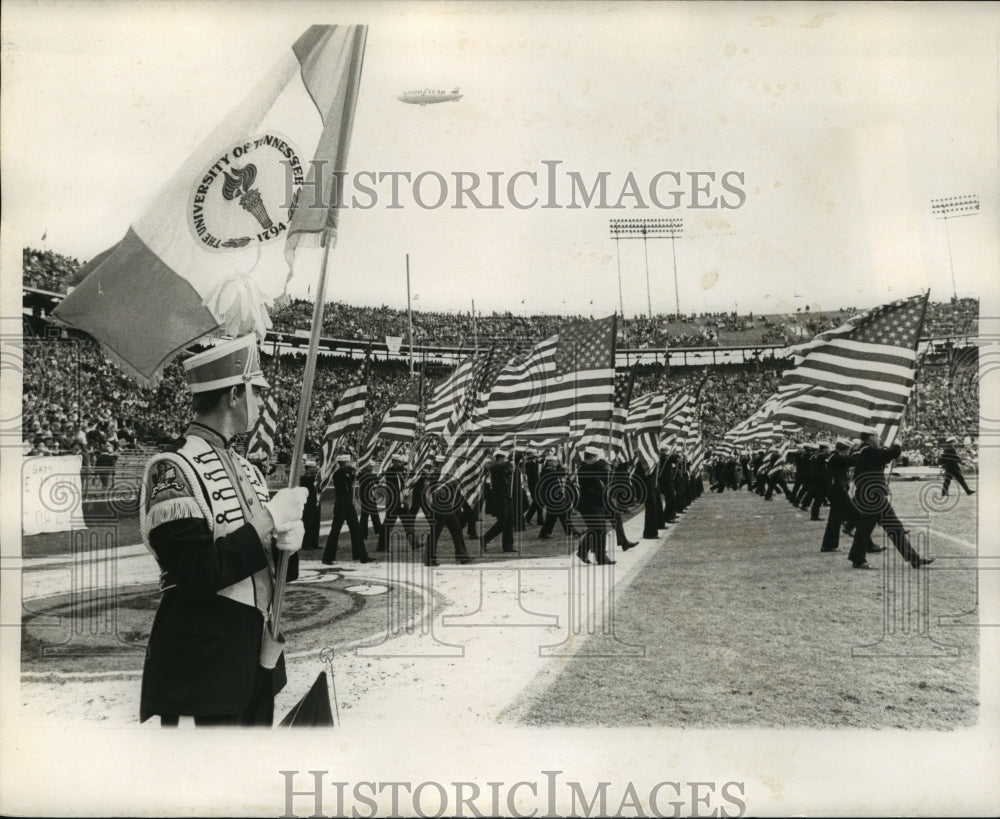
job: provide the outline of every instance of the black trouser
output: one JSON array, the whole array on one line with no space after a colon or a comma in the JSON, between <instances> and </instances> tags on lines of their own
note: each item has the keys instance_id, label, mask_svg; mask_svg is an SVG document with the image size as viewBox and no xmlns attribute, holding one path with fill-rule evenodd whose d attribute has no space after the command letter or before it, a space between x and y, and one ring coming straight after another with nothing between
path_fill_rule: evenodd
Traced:
<instances>
[{"instance_id":1,"label":"black trouser","mask_svg":"<svg viewBox=\"0 0 1000 819\"><path fill-rule=\"evenodd\" d=\"M482 541L484 545L499 534L501 538L502 547L504 551L514 551L514 513L512 500L508 498L494 497L493 502L494 513L497 520L483 536Z\"/></svg>"},{"instance_id":2,"label":"black trouser","mask_svg":"<svg viewBox=\"0 0 1000 819\"><path fill-rule=\"evenodd\" d=\"M465 503L464 512L468 536L473 537L478 537L477 532L477 524L480 519L484 503L481 493L480 496L474 504Z\"/></svg>"},{"instance_id":3,"label":"black trouser","mask_svg":"<svg viewBox=\"0 0 1000 819\"><path fill-rule=\"evenodd\" d=\"M386 509L386 517L380 529L377 551L381 552L386 551L388 547L390 533L397 519L399 519L402 524L407 537L411 542L414 538L414 522L412 516L406 512L400 510L398 506L394 505Z\"/></svg>"},{"instance_id":4,"label":"black trouser","mask_svg":"<svg viewBox=\"0 0 1000 819\"><path fill-rule=\"evenodd\" d=\"M658 538L658 531L659 523L662 511L654 477L650 475L646 477L646 486L645 509L643 538L648 539L654 539Z\"/></svg>"},{"instance_id":5,"label":"black trouser","mask_svg":"<svg viewBox=\"0 0 1000 819\"><path fill-rule=\"evenodd\" d=\"M360 519L360 524L362 533L362 537L367 537L368 533L368 524L370 518L372 527L374 534L379 535L382 527L382 523L377 509L373 510L364 509L361 514Z\"/></svg>"},{"instance_id":6,"label":"black trouser","mask_svg":"<svg viewBox=\"0 0 1000 819\"><path fill-rule=\"evenodd\" d=\"M333 519L331 527L326 543L322 559L325 563L335 561L338 548L340 531L346 521L351 537L352 555L353 559L357 560L367 557L364 540L356 511L352 503L335 502Z\"/></svg>"},{"instance_id":7,"label":"black trouser","mask_svg":"<svg viewBox=\"0 0 1000 819\"><path fill-rule=\"evenodd\" d=\"M269 727L273 725L274 704L273 679L272 671L258 666L256 672L249 702L241 713L206 715L194 715L194 722L197 727ZM179 726L180 714L163 714L160 718L161 727L171 728Z\"/></svg>"},{"instance_id":8,"label":"black trouser","mask_svg":"<svg viewBox=\"0 0 1000 819\"><path fill-rule=\"evenodd\" d=\"M832 551L839 548L840 528L849 518L853 517L852 501L847 491L834 483L829 490L829 510L827 524L821 546L821 551Z\"/></svg>"},{"instance_id":9,"label":"black trouser","mask_svg":"<svg viewBox=\"0 0 1000 819\"><path fill-rule=\"evenodd\" d=\"M946 472L945 475L942 490L942 495L948 495L950 485L953 479L964 489L967 494L972 493L961 472Z\"/></svg>"},{"instance_id":10,"label":"black trouser","mask_svg":"<svg viewBox=\"0 0 1000 819\"><path fill-rule=\"evenodd\" d=\"M556 512L551 509L547 509L545 520L539 533L540 537L547 537L551 536L557 521L561 523L565 533L569 534L572 530L569 511Z\"/></svg>"},{"instance_id":11,"label":"black trouser","mask_svg":"<svg viewBox=\"0 0 1000 819\"><path fill-rule=\"evenodd\" d=\"M661 528L666 524L675 522L676 518L676 500L673 496L672 487L665 487L660 489L663 499L663 506L659 524ZM722 487L720 483L720 492L722 491Z\"/></svg>"},{"instance_id":12,"label":"black trouser","mask_svg":"<svg viewBox=\"0 0 1000 819\"><path fill-rule=\"evenodd\" d=\"M524 517L524 511L526 507L525 502L526 498L523 492L517 492L511 512L514 528L517 532L522 532L526 530L526 525Z\"/></svg>"},{"instance_id":13,"label":"black trouser","mask_svg":"<svg viewBox=\"0 0 1000 819\"><path fill-rule=\"evenodd\" d=\"M810 510L810 520L818 520L822 504L826 497L826 486L817 485L812 488L812 498Z\"/></svg>"},{"instance_id":14,"label":"black trouser","mask_svg":"<svg viewBox=\"0 0 1000 819\"><path fill-rule=\"evenodd\" d=\"M454 544L456 558L461 562L468 562L469 558L462 529L461 523L456 512L452 511L445 513L441 512L433 513L425 509L424 513L430 527L430 532L428 546L425 552L424 561L425 565L430 565L436 562L438 540L442 531L447 528Z\"/></svg>"},{"instance_id":15,"label":"black trouser","mask_svg":"<svg viewBox=\"0 0 1000 819\"><path fill-rule=\"evenodd\" d=\"M623 546L630 543L624 530L622 515L618 513L613 514L614 524L618 545Z\"/></svg>"},{"instance_id":16,"label":"black trouser","mask_svg":"<svg viewBox=\"0 0 1000 819\"><path fill-rule=\"evenodd\" d=\"M783 476L779 471L772 475L768 474L767 487L765 494L765 500L770 499L776 489L787 497L789 493L789 490Z\"/></svg>"},{"instance_id":17,"label":"black trouser","mask_svg":"<svg viewBox=\"0 0 1000 819\"><path fill-rule=\"evenodd\" d=\"M543 515L543 509L537 500L534 492L532 492L532 499L525 516L526 522L530 524L532 521L533 514L535 516L539 525L543 525L544 516Z\"/></svg>"},{"instance_id":18,"label":"black trouser","mask_svg":"<svg viewBox=\"0 0 1000 819\"><path fill-rule=\"evenodd\" d=\"M315 550L319 548L320 517L320 509L318 504L311 505L307 503L303 516L304 533L302 550Z\"/></svg>"},{"instance_id":19,"label":"black trouser","mask_svg":"<svg viewBox=\"0 0 1000 819\"><path fill-rule=\"evenodd\" d=\"M911 547L901 522L896 515L890 503L886 502L880 511L870 514L864 514L860 510L857 512L856 525L849 557L853 564L865 563L868 546L872 543L871 536L876 524L881 524L886 534L903 557L912 564L919 556Z\"/></svg>"},{"instance_id":20,"label":"black trouser","mask_svg":"<svg viewBox=\"0 0 1000 819\"><path fill-rule=\"evenodd\" d=\"M608 516L603 514L582 514L586 529L578 544L577 553L581 559L586 560L588 551L592 551L598 564L607 561L605 538L609 521Z\"/></svg>"}]
</instances>

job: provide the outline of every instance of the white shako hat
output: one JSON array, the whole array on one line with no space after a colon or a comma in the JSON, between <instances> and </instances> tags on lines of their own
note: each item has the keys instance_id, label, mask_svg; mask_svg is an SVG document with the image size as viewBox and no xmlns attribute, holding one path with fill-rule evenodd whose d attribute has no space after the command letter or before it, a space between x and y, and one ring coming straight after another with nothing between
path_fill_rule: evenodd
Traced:
<instances>
[{"instance_id":1,"label":"white shako hat","mask_svg":"<svg viewBox=\"0 0 1000 819\"><path fill-rule=\"evenodd\" d=\"M270 386L263 376L260 365L256 334L250 334L234 339L225 341L187 359L182 363L191 393L205 392L241 384L249 384L266 388Z\"/></svg>"},{"instance_id":2,"label":"white shako hat","mask_svg":"<svg viewBox=\"0 0 1000 819\"><path fill-rule=\"evenodd\" d=\"M587 455L595 456L599 458L603 457L603 453L602 450L594 446L587 446L584 450L584 454Z\"/></svg>"}]
</instances>

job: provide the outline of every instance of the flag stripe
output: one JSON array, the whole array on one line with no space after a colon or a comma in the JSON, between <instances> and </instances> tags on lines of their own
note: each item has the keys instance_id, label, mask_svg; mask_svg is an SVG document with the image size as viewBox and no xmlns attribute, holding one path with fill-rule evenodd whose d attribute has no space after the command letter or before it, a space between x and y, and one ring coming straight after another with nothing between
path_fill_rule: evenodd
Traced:
<instances>
[{"instance_id":1,"label":"flag stripe","mask_svg":"<svg viewBox=\"0 0 1000 819\"><path fill-rule=\"evenodd\" d=\"M773 421L794 421L810 427L821 427L847 434L856 434L875 425L884 432L897 428L915 383L916 349L927 305L929 293L881 306L854 317L840 327L820 334L813 340L795 349L795 366L784 374L779 390L767 403Z\"/></svg>"},{"instance_id":2,"label":"flag stripe","mask_svg":"<svg viewBox=\"0 0 1000 819\"><path fill-rule=\"evenodd\" d=\"M81 274L87 276L53 311L53 317L65 325L84 331L98 340L105 351L142 386L153 386L162 363L217 327L219 322L202 303L202 298L188 281L178 276L130 227L121 242L83 266ZM157 314L163 320L149 321L149 296L155 293L157 305L170 305L170 311ZM132 351L127 361L118 355L117 350Z\"/></svg>"},{"instance_id":3,"label":"flag stripe","mask_svg":"<svg viewBox=\"0 0 1000 819\"><path fill-rule=\"evenodd\" d=\"M472 374L475 358L469 357L460 362L448 377L437 386L428 404L425 416L425 432L444 433L449 419L456 403L460 401L465 392Z\"/></svg>"}]
</instances>

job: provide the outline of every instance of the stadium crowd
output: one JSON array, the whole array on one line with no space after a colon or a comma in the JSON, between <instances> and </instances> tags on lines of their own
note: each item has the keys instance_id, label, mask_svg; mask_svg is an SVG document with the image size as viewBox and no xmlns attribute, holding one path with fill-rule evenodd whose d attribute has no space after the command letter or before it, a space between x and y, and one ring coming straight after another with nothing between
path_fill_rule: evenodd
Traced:
<instances>
[{"instance_id":1,"label":"stadium crowd","mask_svg":"<svg viewBox=\"0 0 1000 819\"><path fill-rule=\"evenodd\" d=\"M792 312L766 315L739 314L735 311L627 317L620 321L618 341L628 347L685 348L765 344L788 344L803 341L824 330L836 327L857 310L853 307L823 312L813 310L807 305ZM479 314L415 310L412 314L414 343L458 347L489 344L492 340L527 346L556 333L565 322L586 318L581 315L514 314L508 311ZM328 302L324 315L324 335L347 340L384 340L386 336L408 338L409 326L407 312L385 306L373 307ZM80 261L49 250L23 249L24 286L63 293L76 282ZM966 298L944 304L930 303L926 320L928 335L964 335L975 332L979 300ZM272 312L273 329L288 332L310 328L313 302L294 298L288 304Z\"/></svg>"},{"instance_id":2,"label":"stadium crowd","mask_svg":"<svg viewBox=\"0 0 1000 819\"><path fill-rule=\"evenodd\" d=\"M158 387L141 390L101 353L95 342L80 333L56 330L42 317L25 318L22 427L26 450L38 454L80 451L87 462L96 464L97 455L126 448L163 446L175 439L188 423L189 403L180 364L169 364ZM664 368L662 364L636 364L632 397L657 388L668 391L682 387L699 391L702 430L708 447L730 428L754 412L776 389L789 360L774 358L751 364ZM978 424L978 380L966 378L960 390L954 388L955 368L941 355L919 368L916 394L906 414L900 441L906 463L935 465L945 436L957 433L972 445ZM663 343L665 328L689 328L670 336L670 345L717 343L721 333L767 332L794 335L794 327L766 316L707 313L696 315L628 319L621 333L629 344ZM362 360L323 354L318 363L306 445L307 454L316 455L342 389L361 380ZM265 345L262 363L278 407L277 461L288 462L304 368L304 355L269 356ZM325 316L326 331L335 337L367 339L406 334L407 318L405 311L330 303ZM524 316L497 313L476 318L479 339L497 338L521 350L557 331L562 324L579 316ZM368 376L369 394L366 422L356 439L363 440L410 382L408 364L402 360L372 360ZM62 292L72 284L78 261L47 251L24 249L25 285ZM472 343L471 315L419 312L413 315L415 340L455 346ZM930 304L927 317L941 327L975 326L977 300L965 299L949 304ZM288 330L307 327L312 307L299 299L274 315L275 326ZM823 316L805 311L798 326L809 335L842 323L853 310ZM424 397L451 371L446 365L428 365L423 369Z\"/></svg>"}]
</instances>

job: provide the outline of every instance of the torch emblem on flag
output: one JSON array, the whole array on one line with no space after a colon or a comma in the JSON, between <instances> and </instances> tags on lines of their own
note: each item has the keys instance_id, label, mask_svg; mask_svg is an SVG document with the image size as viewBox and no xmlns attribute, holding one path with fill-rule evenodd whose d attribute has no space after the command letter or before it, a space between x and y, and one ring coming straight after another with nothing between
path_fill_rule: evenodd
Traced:
<instances>
[{"instance_id":1,"label":"torch emblem on flag","mask_svg":"<svg viewBox=\"0 0 1000 819\"><path fill-rule=\"evenodd\" d=\"M243 209L252 214L264 230L272 228L273 223L268 214L262 200L259 190L252 188L257 172L256 166L251 163L242 168L234 168L232 174L224 173L223 196L228 202L239 196L239 203Z\"/></svg>"}]
</instances>

